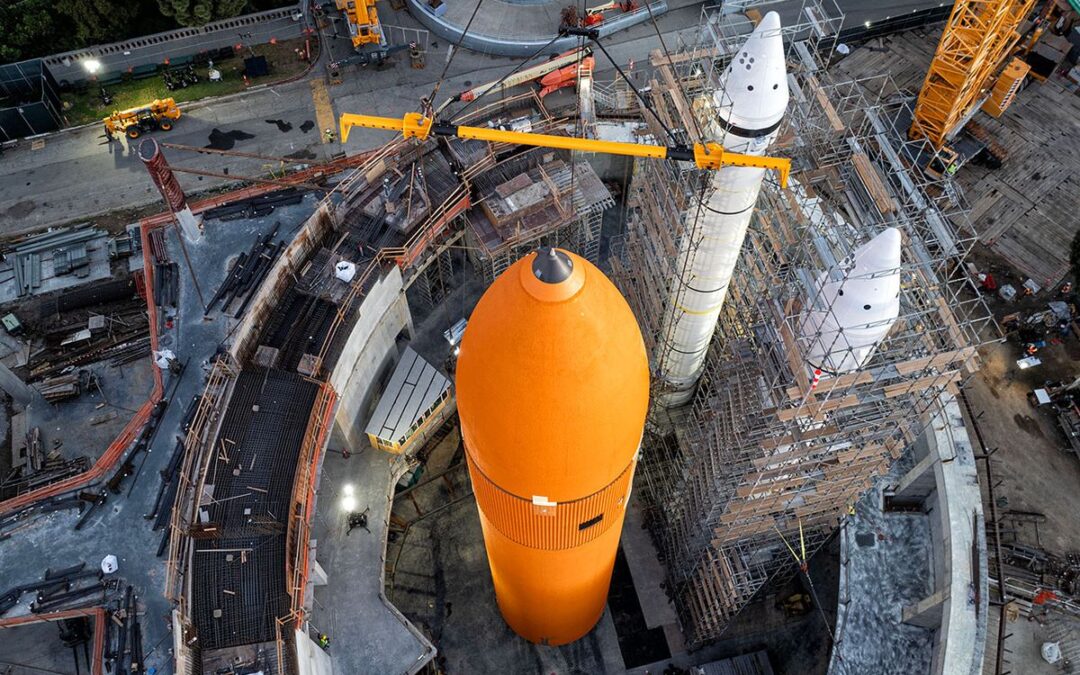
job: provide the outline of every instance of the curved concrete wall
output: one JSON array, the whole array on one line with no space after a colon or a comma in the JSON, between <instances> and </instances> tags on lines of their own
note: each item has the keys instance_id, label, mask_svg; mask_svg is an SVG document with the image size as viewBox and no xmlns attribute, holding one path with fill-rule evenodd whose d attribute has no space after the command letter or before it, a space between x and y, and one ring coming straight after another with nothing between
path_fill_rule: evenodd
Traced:
<instances>
[{"instance_id":1,"label":"curved concrete wall","mask_svg":"<svg viewBox=\"0 0 1080 675\"><path fill-rule=\"evenodd\" d=\"M511 40L500 37L481 34L471 30L466 36L461 27L448 23L441 17L436 16L428 5L422 0L406 0L410 11L424 26L439 37L465 48L482 53L510 57L529 57L555 37L550 35L533 40ZM643 7L633 12L622 14L602 24L599 29L601 38L622 30L649 20L651 10L653 17L667 12L668 8L666 0L658 0L649 5L648 9ZM569 36L555 41L550 47L552 53L564 52L577 46L580 38Z\"/></svg>"},{"instance_id":2,"label":"curved concrete wall","mask_svg":"<svg viewBox=\"0 0 1080 675\"><path fill-rule=\"evenodd\" d=\"M393 266L379 278L365 296L356 311L358 316L329 379L339 398L335 417L353 452L368 447L369 441L364 431L371 401L379 392L377 385L380 378L397 360L396 338L404 329L411 337L412 321L405 296L400 268Z\"/></svg>"}]
</instances>

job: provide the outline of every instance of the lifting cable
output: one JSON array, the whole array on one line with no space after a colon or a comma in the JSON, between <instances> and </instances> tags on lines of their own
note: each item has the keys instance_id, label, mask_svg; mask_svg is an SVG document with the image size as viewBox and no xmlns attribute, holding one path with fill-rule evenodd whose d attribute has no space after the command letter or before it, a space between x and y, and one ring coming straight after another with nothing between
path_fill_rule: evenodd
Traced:
<instances>
[{"instance_id":1,"label":"lifting cable","mask_svg":"<svg viewBox=\"0 0 1080 675\"><path fill-rule=\"evenodd\" d=\"M460 45L451 44L451 52L435 84L431 93L427 99L421 99L421 103L424 109L424 113L428 114L432 108L438 92L459 49ZM484 0L478 0L477 4L472 13L462 33L462 41L467 35L473 21L477 15L482 5Z\"/></svg>"},{"instance_id":2,"label":"lifting cable","mask_svg":"<svg viewBox=\"0 0 1080 675\"><path fill-rule=\"evenodd\" d=\"M650 101L646 99L615 60L608 52L605 47L600 41L599 29L583 29L564 26L560 29L560 33L568 35L576 35L587 38L600 50L631 89L640 103L648 110L664 130L670 143L674 145L681 145L671 130L661 119Z\"/></svg>"},{"instance_id":3,"label":"lifting cable","mask_svg":"<svg viewBox=\"0 0 1080 675\"><path fill-rule=\"evenodd\" d=\"M697 135L696 139L690 141L705 142L704 135L699 122L698 117L693 111L693 107L690 99L677 72L674 72L674 79L680 94L687 103L691 105L691 112L690 116ZM650 20L660 44L664 55L673 71L675 70L673 60L662 34L659 29L656 19L651 9L651 0L645 0L645 6L649 16Z\"/></svg>"},{"instance_id":4,"label":"lifting cable","mask_svg":"<svg viewBox=\"0 0 1080 675\"><path fill-rule=\"evenodd\" d=\"M799 555L774 523L773 528L795 560L800 571L806 579L812 600L819 613L823 624L830 638L830 642L835 648L836 640L831 626L820 602L812 579L809 573L807 555L802 521L800 517L799 522L799 534L801 555ZM843 663L842 655L836 653L838 663Z\"/></svg>"},{"instance_id":5,"label":"lifting cable","mask_svg":"<svg viewBox=\"0 0 1080 675\"><path fill-rule=\"evenodd\" d=\"M461 120L463 115L471 106L489 93L499 88L508 78L512 76L520 70L530 61L534 59L562 36L557 34L554 38L520 62L512 70L508 72L499 80L469 102L460 110L454 114L454 121Z\"/></svg>"}]
</instances>

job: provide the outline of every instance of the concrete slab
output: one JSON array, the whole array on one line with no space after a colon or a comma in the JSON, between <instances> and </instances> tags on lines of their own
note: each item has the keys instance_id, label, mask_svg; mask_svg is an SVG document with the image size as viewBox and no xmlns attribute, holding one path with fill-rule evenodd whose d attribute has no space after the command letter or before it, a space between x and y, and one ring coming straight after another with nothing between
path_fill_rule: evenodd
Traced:
<instances>
[{"instance_id":1,"label":"concrete slab","mask_svg":"<svg viewBox=\"0 0 1080 675\"><path fill-rule=\"evenodd\" d=\"M106 363L99 363L86 367L97 375L101 389L92 388L78 397L52 404L37 396L26 409L28 429L37 426L41 431L44 452L48 454L54 447L54 441L61 441L63 445L58 448L64 459L87 455L93 462L100 456L128 422L134 413L147 399L153 387L152 364L146 359L119 366L111 366ZM90 424L91 418L102 418L113 417L98 424Z\"/></svg>"},{"instance_id":2,"label":"concrete slab","mask_svg":"<svg viewBox=\"0 0 1080 675\"><path fill-rule=\"evenodd\" d=\"M597 626L579 641L560 647L545 647L530 643L513 633L503 620L496 604L475 501L468 498L415 524L410 531L396 574L392 600L419 628L429 635L439 650L439 659L445 671L451 673L503 673L551 675L625 673L611 613L606 610Z\"/></svg>"},{"instance_id":3,"label":"concrete slab","mask_svg":"<svg viewBox=\"0 0 1080 675\"><path fill-rule=\"evenodd\" d=\"M326 633L331 639L330 653L336 673L384 673L388 675L414 672L434 655L430 646L406 620L382 598L383 557L394 477L393 456L369 447L350 448L350 457L346 460L339 451L325 453L317 491L317 507L313 533L317 543L317 559L327 574L327 585L315 588L315 604L309 623L316 633ZM348 529L347 519L350 512L368 513L368 528ZM345 447L344 435L336 428L330 444L331 449Z\"/></svg>"},{"instance_id":4,"label":"concrete slab","mask_svg":"<svg viewBox=\"0 0 1080 675\"><path fill-rule=\"evenodd\" d=\"M13 675L36 675L43 674L72 675L91 672L87 663L83 648L73 649L64 646L59 637L59 626L54 623L37 623L12 628L0 629L0 672ZM88 649L92 658L93 645L89 644ZM90 622L92 627L94 621L91 617Z\"/></svg>"},{"instance_id":5,"label":"concrete slab","mask_svg":"<svg viewBox=\"0 0 1080 675\"><path fill-rule=\"evenodd\" d=\"M627 511L623 528L621 542L634 582L640 604L648 627L652 628L670 625L678 623L677 615L662 586L665 579L666 572L659 560L651 539L643 524L639 505L634 501Z\"/></svg>"}]
</instances>

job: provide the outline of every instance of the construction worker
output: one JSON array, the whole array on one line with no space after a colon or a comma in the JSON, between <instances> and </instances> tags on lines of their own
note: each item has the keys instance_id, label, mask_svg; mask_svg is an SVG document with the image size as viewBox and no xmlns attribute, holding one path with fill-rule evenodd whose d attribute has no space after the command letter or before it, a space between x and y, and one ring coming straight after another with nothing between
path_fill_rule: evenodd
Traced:
<instances>
[{"instance_id":1,"label":"construction worker","mask_svg":"<svg viewBox=\"0 0 1080 675\"><path fill-rule=\"evenodd\" d=\"M321 632L318 637L319 645L325 651L329 651L330 642L327 634Z\"/></svg>"},{"instance_id":2,"label":"construction worker","mask_svg":"<svg viewBox=\"0 0 1080 675\"><path fill-rule=\"evenodd\" d=\"M324 132L324 138L326 143L333 143L335 140L335 133L331 128L327 128Z\"/></svg>"}]
</instances>

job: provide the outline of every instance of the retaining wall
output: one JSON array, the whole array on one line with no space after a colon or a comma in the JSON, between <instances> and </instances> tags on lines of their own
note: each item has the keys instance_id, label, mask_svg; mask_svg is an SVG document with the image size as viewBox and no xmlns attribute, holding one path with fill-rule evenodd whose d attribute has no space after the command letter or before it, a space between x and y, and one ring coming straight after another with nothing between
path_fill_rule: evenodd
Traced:
<instances>
[{"instance_id":1,"label":"retaining wall","mask_svg":"<svg viewBox=\"0 0 1080 675\"><path fill-rule=\"evenodd\" d=\"M91 58L101 63L99 78L110 73L120 73L148 64L162 64L167 60L240 44L247 46L266 43L273 39L290 39L303 35L305 24L301 2L295 5L213 22L200 27L184 28L109 44L95 46L49 56L42 59L60 85L87 81L90 75L83 64Z\"/></svg>"},{"instance_id":2,"label":"retaining wall","mask_svg":"<svg viewBox=\"0 0 1080 675\"><path fill-rule=\"evenodd\" d=\"M395 265L385 271L365 296L356 310L358 316L330 377L330 383L340 396L335 418L352 449L357 450L370 444L364 431L371 402L380 391L377 383L397 360L396 338L404 330L412 335L412 322L403 288L401 269Z\"/></svg>"}]
</instances>

